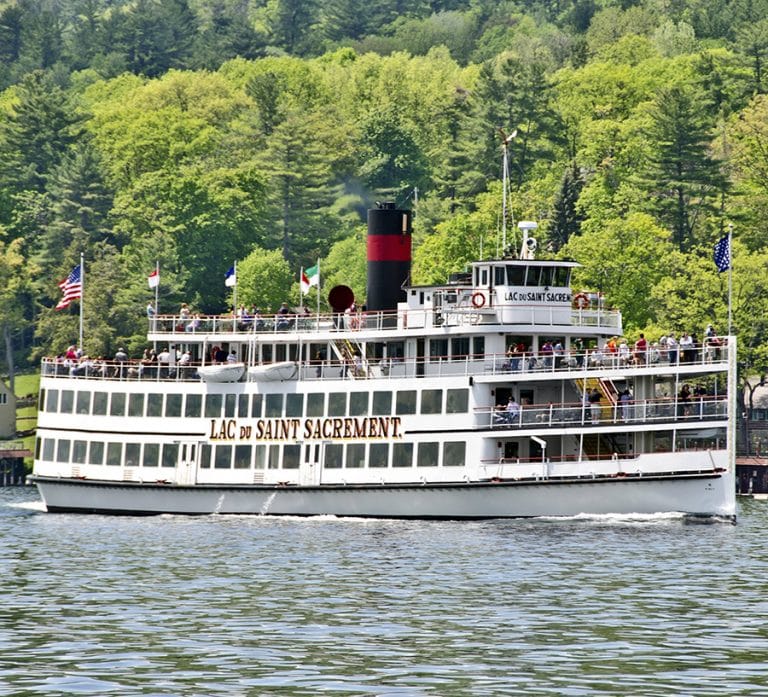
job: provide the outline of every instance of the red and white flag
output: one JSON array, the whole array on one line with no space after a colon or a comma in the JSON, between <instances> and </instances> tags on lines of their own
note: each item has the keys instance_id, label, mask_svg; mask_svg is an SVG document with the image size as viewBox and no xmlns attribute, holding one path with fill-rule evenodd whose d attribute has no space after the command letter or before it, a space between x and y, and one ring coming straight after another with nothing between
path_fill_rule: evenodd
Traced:
<instances>
[{"instance_id":1,"label":"red and white flag","mask_svg":"<svg viewBox=\"0 0 768 697\"><path fill-rule=\"evenodd\" d=\"M160 280L159 273L159 269L155 269L148 277L148 284L149 288L154 288L159 286Z\"/></svg>"}]
</instances>

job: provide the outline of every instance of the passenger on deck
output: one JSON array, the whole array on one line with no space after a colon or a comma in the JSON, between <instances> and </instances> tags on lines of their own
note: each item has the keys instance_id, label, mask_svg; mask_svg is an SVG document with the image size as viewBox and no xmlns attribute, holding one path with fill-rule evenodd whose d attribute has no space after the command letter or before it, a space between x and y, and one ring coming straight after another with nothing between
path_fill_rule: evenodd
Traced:
<instances>
[{"instance_id":1,"label":"passenger on deck","mask_svg":"<svg viewBox=\"0 0 768 697\"><path fill-rule=\"evenodd\" d=\"M520 406L515 399L513 395L510 395L506 407L506 419L507 423L511 424L515 424L518 422L520 413Z\"/></svg>"},{"instance_id":2,"label":"passenger on deck","mask_svg":"<svg viewBox=\"0 0 768 697\"><path fill-rule=\"evenodd\" d=\"M597 424L600 422L601 412L601 396L600 391L596 388L594 388L589 395L588 400L589 400L592 424Z\"/></svg>"},{"instance_id":3,"label":"passenger on deck","mask_svg":"<svg viewBox=\"0 0 768 697\"><path fill-rule=\"evenodd\" d=\"M290 318L290 310L288 306L287 302L283 302L280 308L277 313L276 324L276 328L279 330L286 330L290 328L291 321Z\"/></svg>"}]
</instances>

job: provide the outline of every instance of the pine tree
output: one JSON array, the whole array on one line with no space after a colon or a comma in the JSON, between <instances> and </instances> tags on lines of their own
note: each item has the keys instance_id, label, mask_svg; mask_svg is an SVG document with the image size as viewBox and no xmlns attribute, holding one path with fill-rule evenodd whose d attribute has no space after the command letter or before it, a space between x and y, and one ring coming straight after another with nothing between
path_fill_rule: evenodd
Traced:
<instances>
[{"instance_id":1,"label":"pine tree","mask_svg":"<svg viewBox=\"0 0 768 697\"><path fill-rule=\"evenodd\" d=\"M576 162L572 162L569 167L565 170L555 202L552 217L552 221L548 231L550 240L553 246L553 251L557 251L568 242L571 236L579 235L582 217L577 207L578 199L584 184L580 169Z\"/></svg>"}]
</instances>

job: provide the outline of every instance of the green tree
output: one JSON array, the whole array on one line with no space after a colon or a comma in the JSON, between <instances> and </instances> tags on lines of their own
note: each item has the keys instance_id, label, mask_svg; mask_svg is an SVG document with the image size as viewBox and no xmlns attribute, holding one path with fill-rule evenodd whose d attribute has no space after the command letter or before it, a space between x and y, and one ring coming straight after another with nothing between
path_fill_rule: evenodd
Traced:
<instances>
[{"instance_id":1,"label":"green tree","mask_svg":"<svg viewBox=\"0 0 768 697\"><path fill-rule=\"evenodd\" d=\"M15 351L14 338L20 335L25 329L31 297L28 279L34 274L35 269L28 264L22 252L23 241L19 239L6 243L0 234L0 303L4 309L0 316L0 333L2 337L6 365L9 377L10 388L14 389L15 365Z\"/></svg>"},{"instance_id":2,"label":"green tree","mask_svg":"<svg viewBox=\"0 0 768 697\"><path fill-rule=\"evenodd\" d=\"M689 251L696 242L695 232L703 214L713 209L726 185L719 163L710 155L711 125L706 119L700 96L689 87L673 86L661 90L651 109L651 123L646 131L651 151L648 167L643 176L650 195L652 207L672 230L675 242L681 251Z\"/></svg>"},{"instance_id":3,"label":"green tree","mask_svg":"<svg viewBox=\"0 0 768 697\"><path fill-rule=\"evenodd\" d=\"M277 311L280 307L281 303L287 301L291 296L292 285L295 279L295 275L279 250L268 250L258 246L254 246L251 252L238 263L237 271L238 279L238 304L242 303L249 307L255 306L261 310L262 314L269 314Z\"/></svg>"},{"instance_id":4,"label":"green tree","mask_svg":"<svg viewBox=\"0 0 768 697\"><path fill-rule=\"evenodd\" d=\"M555 201L549 231L549 238L553 245L553 251L557 251L568 242L571 236L579 234L582 218L582 214L578 207L579 197L584 184L580 167L574 161L565 171Z\"/></svg>"}]
</instances>

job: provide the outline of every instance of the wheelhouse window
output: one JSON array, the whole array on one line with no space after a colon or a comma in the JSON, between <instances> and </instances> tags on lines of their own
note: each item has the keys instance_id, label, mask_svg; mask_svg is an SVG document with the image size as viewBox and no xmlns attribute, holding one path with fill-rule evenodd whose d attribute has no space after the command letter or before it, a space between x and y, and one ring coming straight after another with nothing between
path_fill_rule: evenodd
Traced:
<instances>
[{"instance_id":1,"label":"wheelhouse window","mask_svg":"<svg viewBox=\"0 0 768 697\"><path fill-rule=\"evenodd\" d=\"M505 285L506 281L506 275L504 266L495 266L494 269L494 281L495 285Z\"/></svg>"},{"instance_id":2,"label":"wheelhouse window","mask_svg":"<svg viewBox=\"0 0 768 697\"><path fill-rule=\"evenodd\" d=\"M507 267L507 285L512 286L525 286L526 266L510 266Z\"/></svg>"}]
</instances>

